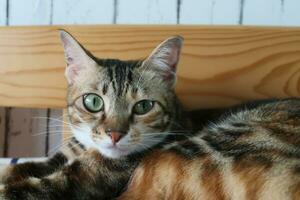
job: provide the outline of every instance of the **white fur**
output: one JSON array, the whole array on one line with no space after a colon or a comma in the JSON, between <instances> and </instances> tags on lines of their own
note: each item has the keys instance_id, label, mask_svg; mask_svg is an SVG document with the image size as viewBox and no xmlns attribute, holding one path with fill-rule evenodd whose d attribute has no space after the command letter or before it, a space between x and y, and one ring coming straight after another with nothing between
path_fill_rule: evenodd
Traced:
<instances>
[{"instance_id":1,"label":"white fur","mask_svg":"<svg viewBox=\"0 0 300 200\"><path fill-rule=\"evenodd\" d=\"M71 129L76 139L81 143L87 148L93 148L95 146L93 141L90 135L91 131L91 130L88 125L84 125L82 124L78 126L80 127L71 126Z\"/></svg>"},{"instance_id":2,"label":"white fur","mask_svg":"<svg viewBox=\"0 0 300 200\"><path fill-rule=\"evenodd\" d=\"M121 139L119 143L115 146L113 144L110 138L108 136L104 139L100 140L101 139L97 140L94 141L91 136L91 130L88 125L84 125L82 124L77 128L73 126L71 129L76 139L81 143L87 148L94 148L98 150L103 155L110 158L119 158L125 155L129 154L128 149L129 148L123 147L125 145L119 145L122 143L124 144L124 138Z\"/></svg>"},{"instance_id":3,"label":"white fur","mask_svg":"<svg viewBox=\"0 0 300 200\"><path fill-rule=\"evenodd\" d=\"M124 137L115 145L114 146L111 140L108 136L103 139L97 139L93 140L91 136L91 130L88 124L82 124L76 127L72 125L71 129L76 139L86 147L87 149L92 148L99 150L99 151L102 155L107 157L116 159L130 154L139 152L144 150L153 146L162 140L166 134L159 134L160 137L153 138L145 137L141 137L141 142L140 140L138 144L130 144L130 133L129 133Z\"/></svg>"}]
</instances>

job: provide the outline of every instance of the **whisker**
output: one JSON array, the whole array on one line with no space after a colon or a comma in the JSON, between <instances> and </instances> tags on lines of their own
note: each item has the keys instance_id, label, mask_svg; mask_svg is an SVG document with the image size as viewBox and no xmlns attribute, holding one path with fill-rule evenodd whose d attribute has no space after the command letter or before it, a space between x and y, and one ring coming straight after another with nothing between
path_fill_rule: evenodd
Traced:
<instances>
[{"instance_id":1,"label":"whisker","mask_svg":"<svg viewBox=\"0 0 300 200\"><path fill-rule=\"evenodd\" d=\"M55 131L53 132L49 132L50 135L67 134L71 134L70 135L74 133L70 132L67 132ZM47 135L48 132L44 131L46 132L41 132L31 135L32 137L44 135Z\"/></svg>"},{"instance_id":2,"label":"whisker","mask_svg":"<svg viewBox=\"0 0 300 200\"><path fill-rule=\"evenodd\" d=\"M65 121L54 118L48 117L34 117L32 118L41 119L50 119L54 121L61 122L64 124L71 126L74 126L80 128L79 126L69 123L65 122Z\"/></svg>"},{"instance_id":3,"label":"whisker","mask_svg":"<svg viewBox=\"0 0 300 200\"><path fill-rule=\"evenodd\" d=\"M67 146L71 138L73 138L73 136L72 136L65 138L62 142L62 143L52 148L47 152L49 153L53 153L53 152L58 150L59 149L64 147Z\"/></svg>"}]
</instances>

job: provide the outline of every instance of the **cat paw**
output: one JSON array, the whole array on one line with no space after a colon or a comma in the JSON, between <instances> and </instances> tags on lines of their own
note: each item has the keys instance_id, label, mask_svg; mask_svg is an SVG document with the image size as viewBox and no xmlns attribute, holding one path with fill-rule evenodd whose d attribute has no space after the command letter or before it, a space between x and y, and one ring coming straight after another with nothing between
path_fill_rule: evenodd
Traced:
<instances>
[{"instance_id":1,"label":"cat paw","mask_svg":"<svg viewBox=\"0 0 300 200\"><path fill-rule=\"evenodd\" d=\"M2 184L6 182L7 178L8 178L12 168L11 166L0 166L0 184Z\"/></svg>"}]
</instances>

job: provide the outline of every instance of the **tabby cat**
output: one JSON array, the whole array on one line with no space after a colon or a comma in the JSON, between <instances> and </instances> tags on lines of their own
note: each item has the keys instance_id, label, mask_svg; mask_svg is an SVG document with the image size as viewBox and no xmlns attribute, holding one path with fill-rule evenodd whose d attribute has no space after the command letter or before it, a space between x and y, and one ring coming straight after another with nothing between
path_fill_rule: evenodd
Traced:
<instances>
[{"instance_id":1,"label":"tabby cat","mask_svg":"<svg viewBox=\"0 0 300 200\"><path fill-rule=\"evenodd\" d=\"M192 200L201 199L209 200L230 199L236 200L251 199L268 199L273 200L300 199L300 100L296 98L258 102L253 105L243 106L228 112L198 131L191 131L190 122L184 114L174 92L176 67L178 62L183 38L177 36L167 39L156 48L147 59L135 61L122 61L114 59L98 59L86 50L67 32L61 30L61 38L64 46L67 63L66 74L68 82L68 107L69 119L74 137L66 148L44 163L28 163L11 166L5 171L0 188L0 198L6 200L25 199L85 199L117 199L121 200L158 199Z\"/></svg>"}]
</instances>

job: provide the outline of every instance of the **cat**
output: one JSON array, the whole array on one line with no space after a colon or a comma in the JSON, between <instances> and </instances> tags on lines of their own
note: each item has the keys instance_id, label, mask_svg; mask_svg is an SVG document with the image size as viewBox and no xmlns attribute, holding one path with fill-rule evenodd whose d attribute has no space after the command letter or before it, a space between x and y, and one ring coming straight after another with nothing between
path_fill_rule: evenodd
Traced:
<instances>
[{"instance_id":1,"label":"cat","mask_svg":"<svg viewBox=\"0 0 300 200\"><path fill-rule=\"evenodd\" d=\"M296 98L282 99L258 102L241 106L223 113L199 131L192 131L190 120L185 114L175 94L176 69L180 54L183 39L178 36L169 38L163 42L144 60L130 61L122 61L114 59L98 59L85 49L67 32L61 30L61 37L64 47L67 66L65 75L68 81L68 94L67 98L69 118L75 138L71 140L67 148L44 163L28 163L12 166L7 170L0 188L0 197L5 200L24 199L105 199L133 200L144 199L176 199L180 200L199 199L231 199L235 200L252 199L300 199L300 100Z\"/></svg>"},{"instance_id":2,"label":"cat","mask_svg":"<svg viewBox=\"0 0 300 200\"><path fill-rule=\"evenodd\" d=\"M145 153L155 147L161 146L165 137L184 137L175 135L176 132L184 132L192 129L190 121L185 116L184 112L174 92L176 66L178 62L182 41L182 37L171 37L158 46L148 58L143 60L122 61L115 59L98 59L85 49L68 32L61 30L60 35L64 47L67 66L65 73L68 84L67 107L71 129L74 134L67 146L47 161L39 163L25 163L9 167L2 178L2 193L4 199L95 199L109 199L120 195L126 186L134 169ZM169 60L159 57L167 55ZM151 69L154 61L156 68ZM171 65L173 71L168 71Z\"/></svg>"}]
</instances>

